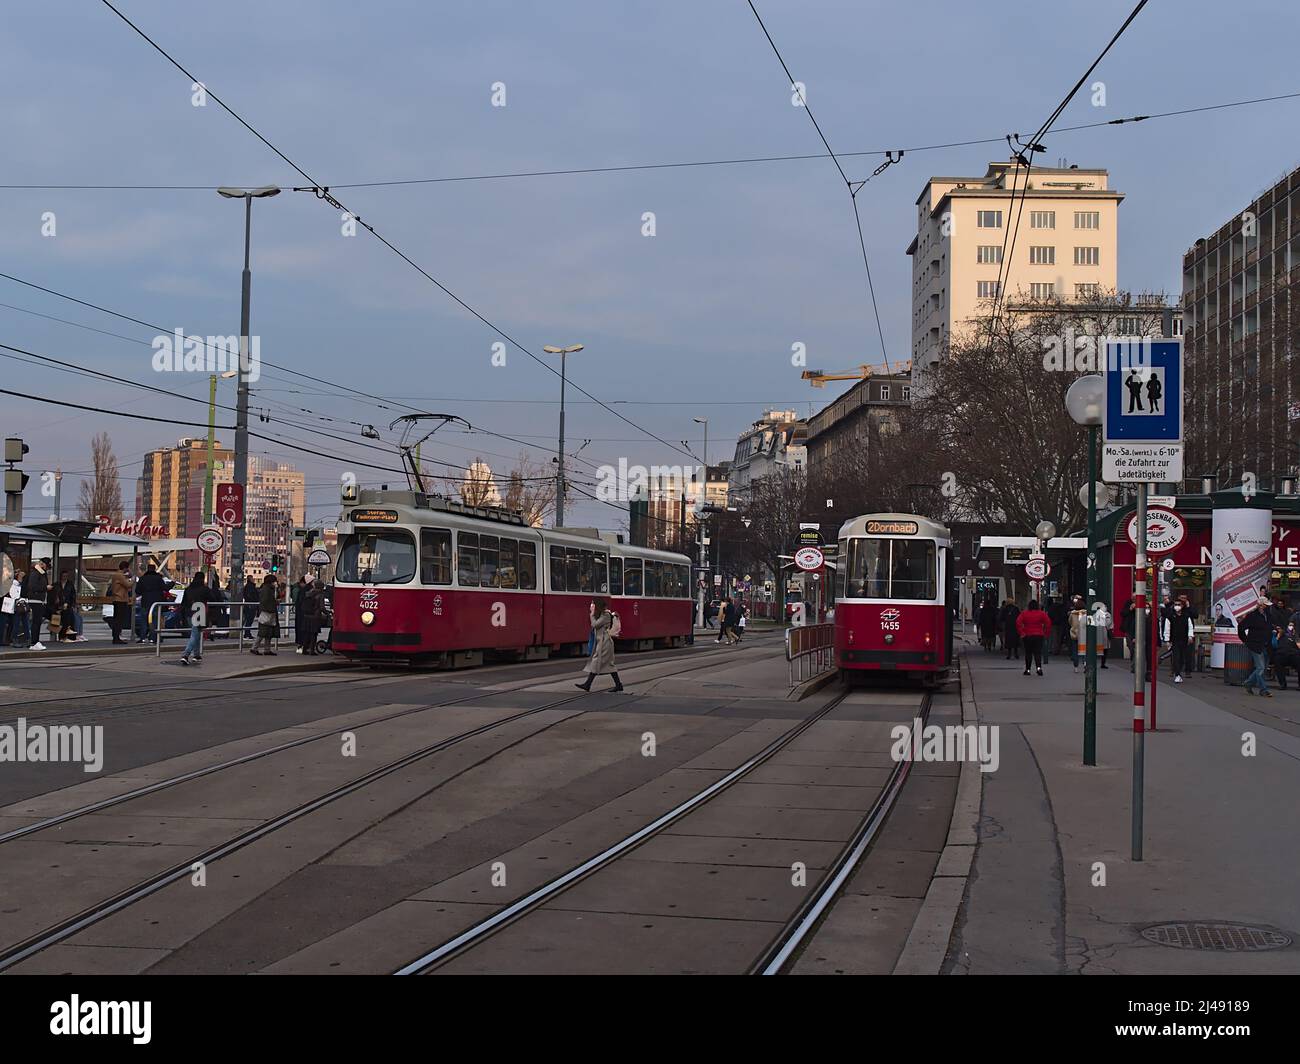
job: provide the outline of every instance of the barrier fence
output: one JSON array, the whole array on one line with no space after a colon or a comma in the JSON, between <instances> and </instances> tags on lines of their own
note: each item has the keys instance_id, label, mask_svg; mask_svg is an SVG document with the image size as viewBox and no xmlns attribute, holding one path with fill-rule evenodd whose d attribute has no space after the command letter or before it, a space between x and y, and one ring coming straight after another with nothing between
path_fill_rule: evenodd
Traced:
<instances>
[{"instance_id":1,"label":"barrier fence","mask_svg":"<svg viewBox=\"0 0 1300 1064\"><path fill-rule=\"evenodd\" d=\"M789 680L791 688L834 667L834 623L821 623L788 628L785 632L786 658L789 665Z\"/></svg>"},{"instance_id":2,"label":"barrier fence","mask_svg":"<svg viewBox=\"0 0 1300 1064\"><path fill-rule=\"evenodd\" d=\"M205 638L211 638L210 633L223 632L227 634L238 631L238 650L243 652L246 628L253 632L252 641L256 640L258 625L255 614L262 612L260 602L229 602L207 603L208 620L224 609L228 614L228 623L224 625L204 625ZM185 618L178 626L168 627L162 623L162 611L167 610L178 615L182 604L164 600L151 605L145 620L147 629L155 643L155 657L160 656L163 637L167 632L173 632L180 638L188 639L191 629ZM293 627L292 612L292 602L278 601L276 613L276 633L272 640L272 648L278 651L280 636L284 629ZM246 627L242 621L243 609L250 606L256 611Z\"/></svg>"}]
</instances>

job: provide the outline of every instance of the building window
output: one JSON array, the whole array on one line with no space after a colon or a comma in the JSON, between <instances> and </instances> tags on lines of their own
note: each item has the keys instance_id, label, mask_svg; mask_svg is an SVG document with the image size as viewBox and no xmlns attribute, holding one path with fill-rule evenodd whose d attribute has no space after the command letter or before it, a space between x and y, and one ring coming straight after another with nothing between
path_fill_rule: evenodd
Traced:
<instances>
[{"instance_id":1,"label":"building window","mask_svg":"<svg viewBox=\"0 0 1300 1064\"><path fill-rule=\"evenodd\" d=\"M885 385L880 388L880 399L887 402L890 398L890 386Z\"/></svg>"},{"instance_id":2,"label":"building window","mask_svg":"<svg viewBox=\"0 0 1300 1064\"><path fill-rule=\"evenodd\" d=\"M977 282L977 294L978 298L985 299L997 298L999 285L997 281L991 280L981 280Z\"/></svg>"},{"instance_id":3,"label":"building window","mask_svg":"<svg viewBox=\"0 0 1300 1064\"><path fill-rule=\"evenodd\" d=\"M1031 297L1035 299L1051 299L1055 294L1055 285L1051 282L1045 283L1031 283Z\"/></svg>"},{"instance_id":4,"label":"building window","mask_svg":"<svg viewBox=\"0 0 1300 1064\"><path fill-rule=\"evenodd\" d=\"M1117 336L1135 336L1139 335L1139 322L1136 317L1126 316L1117 318L1116 323Z\"/></svg>"},{"instance_id":5,"label":"building window","mask_svg":"<svg viewBox=\"0 0 1300 1064\"><path fill-rule=\"evenodd\" d=\"M1002 228L1002 210L977 211L977 227L982 228Z\"/></svg>"},{"instance_id":6,"label":"building window","mask_svg":"<svg viewBox=\"0 0 1300 1064\"><path fill-rule=\"evenodd\" d=\"M1030 263L1041 265L1055 265L1055 246L1030 246Z\"/></svg>"},{"instance_id":7,"label":"building window","mask_svg":"<svg viewBox=\"0 0 1300 1064\"><path fill-rule=\"evenodd\" d=\"M1099 247L1082 247L1076 246L1074 249L1074 264L1077 266L1095 266L1099 265Z\"/></svg>"},{"instance_id":8,"label":"building window","mask_svg":"<svg viewBox=\"0 0 1300 1064\"><path fill-rule=\"evenodd\" d=\"M902 393L901 398L905 401L910 401L910 386L902 386Z\"/></svg>"},{"instance_id":9,"label":"building window","mask_svg":"<svg viewBox=\"0 0 1300 1064\"><path fill-rule=\"evenodd\" d=\"M1099 293L1099 285L1095 283L1080 283L1075 285L1075 294L1077 299L1086 300L1093 300L1097 298Z\"/></svg>"},{"instance_id":10,"label":"building window","mask_svg":"<svg viewBox=\"0 0 1300 1064\"><path fill-rule=\"evenodd\" d=\"M1074 212L1074 227L1077 229L1100 229L1100 217L1099 212Z\"/></svg>"},{"instance_id":11,"label":"building window","mask_svg":"<svg viewBox=\"0 0 1300 1064\"><path fill-rule=\"evenodd\" d=\"M1003 260L1003 250L1001 246L997 245L980 245L977 249L977 263L982 264L1000 264Z\"/></svg>"},{"instance_id":12,"label":"building window","mask_svg":"<svg viewBox=\"0 0 1300 1064\"><path fill-rule=\"evenodd\" d=\"M1031 214L1031 228L1036 229L1055 229L1055 211L1033 211Z\"/></svg>"}]
</instances>

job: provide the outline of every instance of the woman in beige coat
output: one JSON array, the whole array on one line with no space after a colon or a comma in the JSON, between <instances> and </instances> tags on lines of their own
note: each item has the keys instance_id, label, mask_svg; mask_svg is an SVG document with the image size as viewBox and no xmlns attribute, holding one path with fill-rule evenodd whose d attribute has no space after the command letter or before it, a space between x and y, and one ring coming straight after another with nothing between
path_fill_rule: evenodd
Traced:
<instances>
[{"instance_id":1,"label":"woman in beige coat","mask_svg":"<svg viewBox=\"0 0 1300 1064\"><path fill-rule=\"evenodd\" d=\"M574 685L585 691L589 691L596 674L610 674L614 682L613 692L619 692L624 689L619 678L615 662L615 645L611 632L614 616L606 607L604 599L595 597L592 602L589 611L595 643L592 654L584 669L587 674L586 682Z\"/></svg>"}]
</instances>

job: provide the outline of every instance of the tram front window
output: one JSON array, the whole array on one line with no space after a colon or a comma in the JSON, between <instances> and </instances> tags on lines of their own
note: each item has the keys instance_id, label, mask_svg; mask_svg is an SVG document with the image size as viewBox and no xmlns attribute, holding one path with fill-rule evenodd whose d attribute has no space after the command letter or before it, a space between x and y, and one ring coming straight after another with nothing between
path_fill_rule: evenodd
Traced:
<instances>
[{"instance_id":1,"label":"tram front window","mask_svg":"<svg viewBox=\"0 0 1300 1064\"><path fill-rule=\"evenodd\" d=\"M935 545L933 541L854 539L849 541L846 571L847 597L854 598L917 600L933 600L936 596L936 574Z\"/></svg>"},{"instance_id":2,"label":"tram front window","mask_svg":"<svg viewBox=\"0 0 1300 1064\"><path fill-rule=\"evenodd\" d=\"M405 531L392 530L376 533L358 533L346 537L341 548L337 565L336 580L345 583L384 584L409 583L416 574L416 552L414 538Z\"/></svg>"}]
</instances>

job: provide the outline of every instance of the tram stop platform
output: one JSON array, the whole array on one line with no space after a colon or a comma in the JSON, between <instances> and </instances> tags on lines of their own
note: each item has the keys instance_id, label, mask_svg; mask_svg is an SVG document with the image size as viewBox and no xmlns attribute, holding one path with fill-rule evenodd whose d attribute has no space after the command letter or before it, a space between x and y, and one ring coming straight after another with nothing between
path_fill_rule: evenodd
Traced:
<instances>
[{"instance_id":1,"label":"tram stop platform","mask_svg":"<svg viewBox=\"0 0 1300 1064\"><path fill-rule=\"evenodd\" d=\"M1041 677L1023 675L1023 663L967 645L962 656L963 700L970 700L981 724L999 728L1000 767L984 776L975 855L943 970L955 974L1012 973L1224 974L1300 972L1300 895L1295 888L1296 853L1300 852L1300 693L1294 686L1263 700L1224 684L1221 673L1194 674L1175 686L1163 665L1157 705L1157 731L1146 733L1143 860L1132 860L1133 680L1127 661L1113 661L1098 673L1096 767L1082 765L1084 668L1074 671L1068 657L1051 657Z\"/></svg>"}]
</instances>

